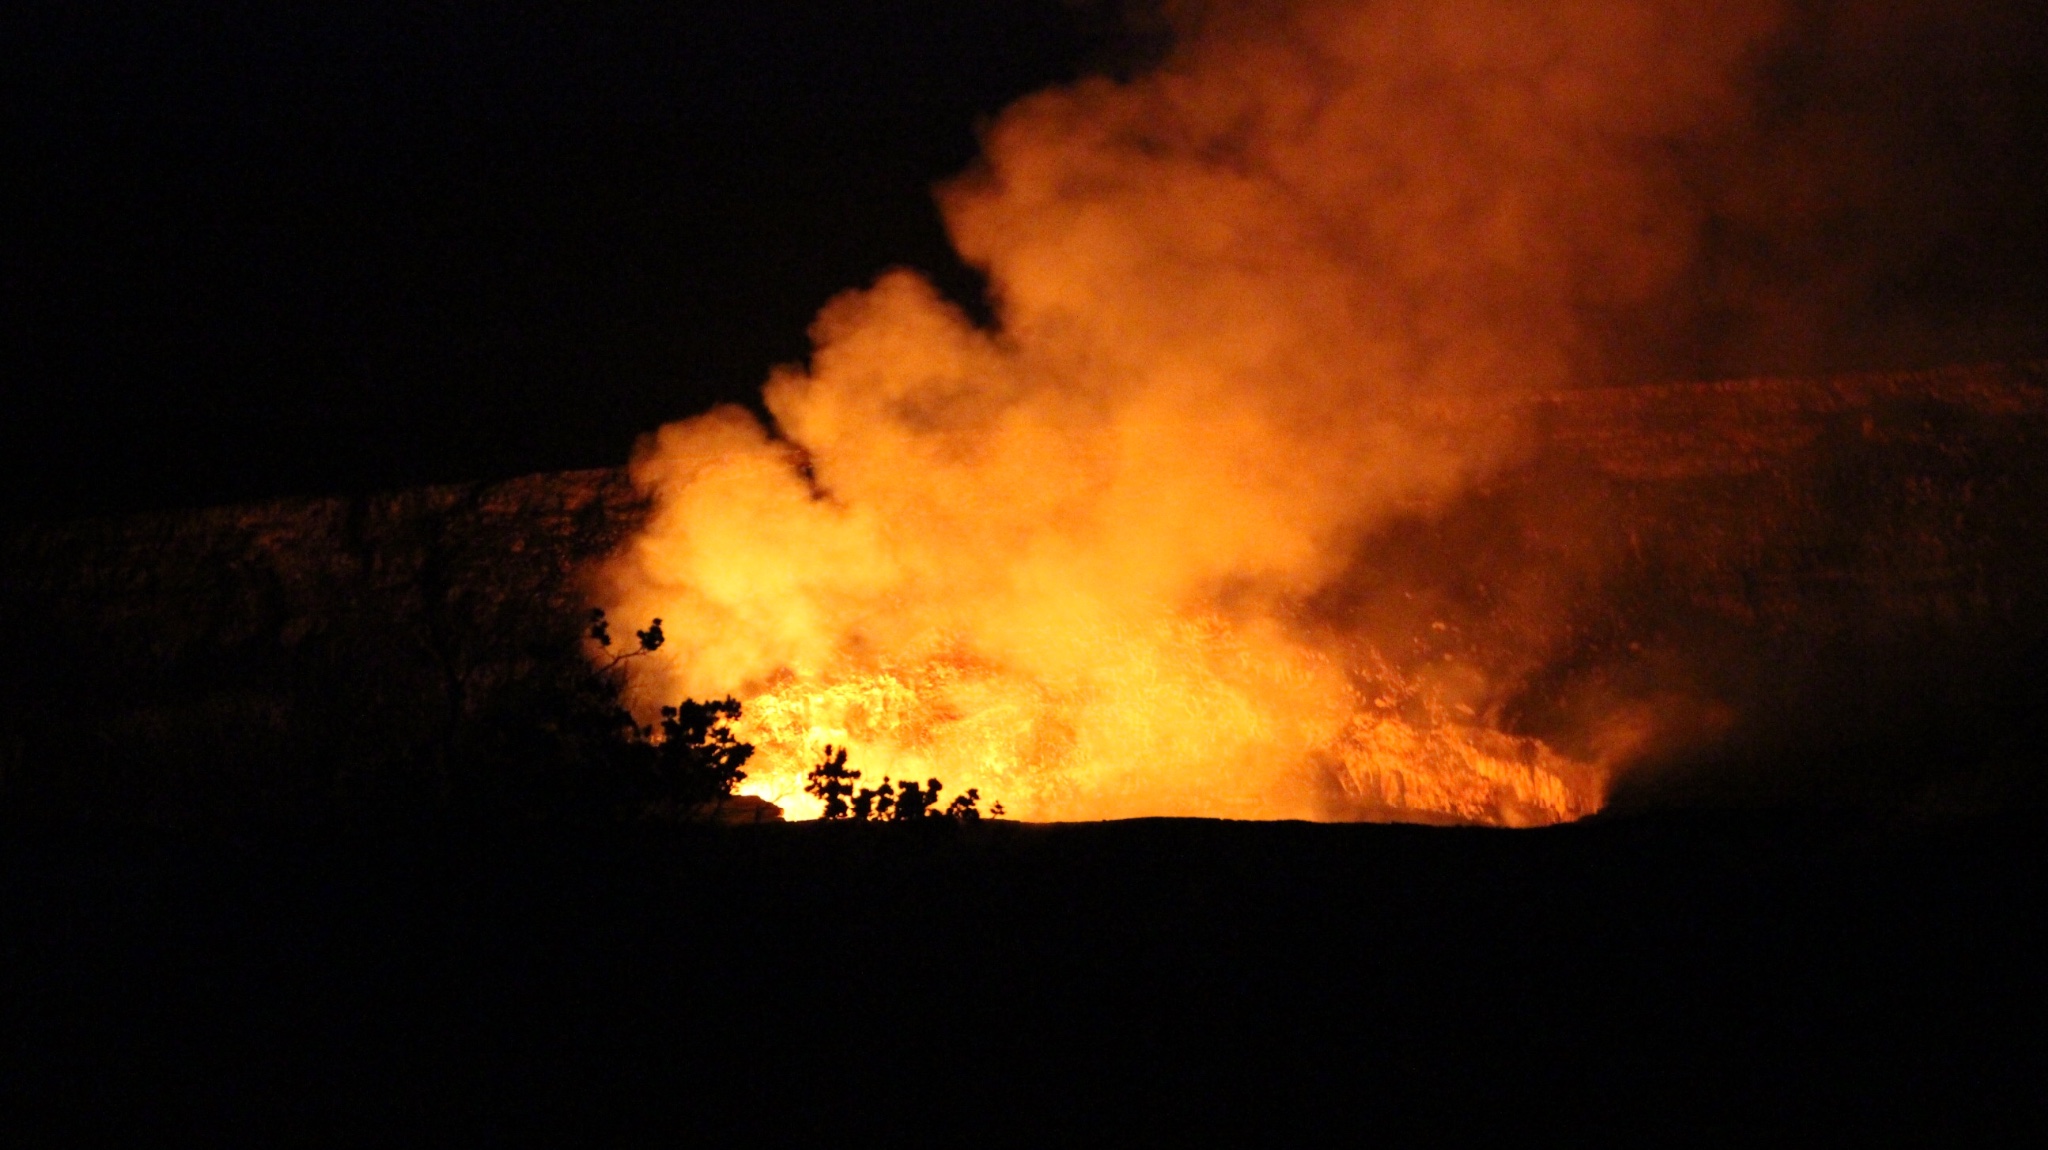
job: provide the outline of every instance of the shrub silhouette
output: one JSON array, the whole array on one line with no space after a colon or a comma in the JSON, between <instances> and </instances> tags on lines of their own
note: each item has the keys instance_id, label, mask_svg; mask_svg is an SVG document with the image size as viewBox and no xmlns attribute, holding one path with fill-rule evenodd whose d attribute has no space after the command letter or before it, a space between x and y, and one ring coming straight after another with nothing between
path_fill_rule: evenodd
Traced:
<instances>
[{"instance_id":1,"label":"shrub silhouette","mask_svg":"<svg viewBox=\"0 0 2048 1150\"><path fill-rule=\"evenodd\" d=\"M685 815L709 805L713 814L747 776L742 767L753 756L754 746L738 741L728 724L739 719L743 710L735 698L705 702L690 700L661 708L663 738L654 745L654 775L651 802Z\"/></svg>"},{"instance_id":2,"label":"shrub silhouette","mask_svg":"<svg viewBox=\"0 0 2048 1150\"><path fill-rule=\"evenodd\" d=\"M742 717L742 705L733 697L709 701L687 700L662 708L659 725L639 726L620 701L627 662L658 650L666 642L660 618L636 633L637 646L616 652L604 610L591 610L585 636L604 653L572 683L556 685L543 729L553 737L552 760L570 779L556 790L614 817L641 819L713 820L747 775L744 769L756 749L735 737L731 726ZM942 781L895 783L886 777L878 788L855 788L863 773L849 768L847 748L828 745L806 776L805 792L822 801L824 819L895 822L942 818L971 823L982 819L979 790L970 789L941 806ZM1000 802L989 811L994 818L1003 815Z\"/></svg>"},{"instance_id":3,"label":"shrub silhouette","mask_svg":"<svg viewBox=\"0 0 2048 1150\"><path fill-rule=\"evenodd\" d=\"M896 798L894 817L896 821L906 821L920 819L937 813L938 796L943 787L939 779L934 778L927 781L926 789L920 789L914 781L907 781L899 785Z\"/></svg>"},{"instance_id":4,"label":"shrub silhouette","mask_svg":"<svg viewBox=\"0 0 2048 1150\"><path fill-rule=\"evenodd\" d=\"M714 819L742 781L754 748L735 737L730 727L741 715L741 704L733 698L663 706L658 724L639 725L621 701L627 662L658 650L665 641L660 618L635 634L637 646L616 651L604 611L592 609L582 636L602 652L594 661L587 647L573 662L557 660L539 664L553 669L510 694L491 723L492 781L479 789L519 793L517 799L485 794L487 800L547 818L598 819Z\"/></svg>"},{"instance_id":5,"label":"shrub silhouette","mask_svg":"<svg viewBox=\"0 0 2048 1150\"><path fill-rule=\"evenodd\" d=\"M825 801L824 819L850 818L855 821L914 821L930 818L948 818L969 824L981 820L978 789L971 788L942 808L937 804L944 784L936 778L928 779L923 787L909 780L899 786L886 776L879 787L853 790L851 781L859 779L861 772L846 770L846 750L828 746L820 764L811 771L806 791ZM991 813L996 817L1002 816L1001 803L996 803Z\"/></svg>"},{"instance_id":6,"label":"shrub silhouette","mask_svg":"<svg viewBox=\"0 0 2048 1150\"><path fill-rule=\"evenodd\" d=\"M826 745L820 763L807 774L805 792L820 799L824 805L822 817L829 820L843 819L854 812L847 800L853 793L853 781L861 778L861 772L846 769L847 750ZM871 792L862 792L870 797L860 808L856 818L866 820L872 803Z\"/></svg>"},{"instance_id":7,"label":"shrub silhouette","mask_svg":"<svg viewBox=\"0 0 2048 1150\"><path fill-rule=\"evenodd\" d=\"M944 815L961 822L972 823L979 822L982 817L978 809L979 796L978 789L970 788L964 794L956 796L945 809ZM1000 812L1000 803L995 809Z\"/></svg>"}]
</instances>

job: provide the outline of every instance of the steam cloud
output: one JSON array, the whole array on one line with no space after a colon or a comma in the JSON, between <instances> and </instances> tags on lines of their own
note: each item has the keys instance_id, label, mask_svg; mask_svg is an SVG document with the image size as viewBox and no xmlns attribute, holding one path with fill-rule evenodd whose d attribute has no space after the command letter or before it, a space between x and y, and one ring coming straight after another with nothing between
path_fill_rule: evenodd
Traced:
<instances>
[{"instance_id":1,"label":"steam cloud","mask_svg":"<svg viewBox=\"0 0 2048 1150\"><path fill-rule=\"evenodd\" d=\"M1481 710L1490 685L1437 668L1422 689L1374 660L1395 637L1306 627L1302 606L1343 578L1361 539L1392 517L1440 505L1512 458L1517 436L1502 400L1563 385L1717 366L1759 348L1796 368L1872 305L1846 285L1882 281L1887 268L1797 239L1844 211L1889 235L1948 201L1932 191L1905 207L1858 187L1855 150L1822 90L1797 107L1783 101L1786 54L1832 50L1841 26L1774 0L1304 2L1167 6L1175 44L1159 65L1128 81L1093 78L1021 100L987 129L983 162L939 193L960 254L988 275L996 323L983 329L907 270L831 301L815 322L811 363L775 370L764 393L773 428L732 407L664 427L638 448L632 475L657 501L650 526L607 570L608 598L626 618L664 617L674 641L634 682L644 701L740 694L774 794L789 799L797 762L823 741L849 743L871 777L930 773L1003 795L1026 815L1358 813L1330 796L1360 786L1360 757L1384 756L1378 802L1493 822L1565 817L1597 805L1601 764L1552 763L1545 748L1358 725L1375 692L1424 690L1439 727ZM1889 45L1918 26L1908 5L1870 34Z\"/></svg>"}]
</instances>

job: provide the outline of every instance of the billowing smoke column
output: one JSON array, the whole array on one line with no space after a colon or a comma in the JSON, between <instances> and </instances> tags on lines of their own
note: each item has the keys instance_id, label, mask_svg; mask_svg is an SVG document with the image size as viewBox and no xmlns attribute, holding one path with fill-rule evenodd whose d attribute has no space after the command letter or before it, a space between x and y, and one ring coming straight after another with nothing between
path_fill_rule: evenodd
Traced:
<instances>
[{"instance_id":1,"label":"billowing smoke column","mask_svg":"<svg viewBox=\"0 0 2048 1150\"><path fill-rule=\"evenodd\" d=\"M620 619L665 618L672 643L633 682L640 704L736 694L747 707L742 733L760 747L749 788L805 812L800 776L826 743L848 746L865 782L936 775L1034 818L1178 814L1548 822L1597 809L1606 764L1569 761L1538 742L1487 730L1470 704L1486 687L1450 669L1420 680L1380 656L1402 638L1308 626L1302 607L1341 576L1364 535L1394 514L1425 514L1503 463L1517 438L1498 401L1599 371L1604 345L1588 319L1661 298L1695 268L1709 209L1690 180L1689 158L1750 122L1749 77L1782 15L1772 2L1439 0L1312 2L1177 10L1178 45L1156 69L1125 83L1095 78L1022 100L988 129L983 162L940 193L958 251L988 274L996 324L979 328L914 273L898 271L831 301L814 324L812 362L775 371L764 392L773 427L733 407L664 427L640 446L632 473L657 501L648 529L607 571L607 601Z\"/></svg>"}]
</instances>

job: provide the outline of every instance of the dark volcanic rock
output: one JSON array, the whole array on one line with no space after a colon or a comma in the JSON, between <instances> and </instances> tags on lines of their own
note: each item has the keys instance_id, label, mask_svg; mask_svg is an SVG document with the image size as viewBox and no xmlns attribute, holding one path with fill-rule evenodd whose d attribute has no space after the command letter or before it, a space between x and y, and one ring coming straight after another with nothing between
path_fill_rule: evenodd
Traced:
<instances>
[{"instance_id":1,"label":"dark volcanic rock","mask_svg":"<svg viewBox=\"0 0 2048 1150\"><path fill-rule=\"evenodd\" d=\"M1580 516L1598 515L1600 524L1571 543L1600 557L1590 594L1568 611L1573 641L1538 672L1558 698L1683 698L1696 717L1682 747L1661 749L1621 783L1622 803L1708 790L1755 799L1859 799L1971 807L2041 799L2041 752L2048 740L2048 409L2048 364L1799 381L1770 380L1573 393L1542 404L1546 455L1598 469ZM1541 708L1535 689L1522 702Z\"/></svg>"},{"instance_id":2,"label":"dark volcanic rock","mask_svg":"<svg viewBox=\"0 0 2048 1150\"><path fill-rule=\"evenodd\" d=\"M189 810L296 810L345 796L441 789L464 725L504 683L532 673L537 662L569 657L584 603L576 572L632 531L640 507L622 473L596 470L352 499L304 499L21 530L6 540L0 587L0 641L5 643L4 782L11 799L37 806L173 814Z\"/></svg>"},{"instance_id":3,"label":"dark volcanic rock","mask_svg":"<svg viewBox=\"0 0 2048 1150\"><path fill-rule=\"evenodd\" d=\"M1764 380L1569 392L1541 398L1522 411L1534 431L1527 457L1460 501L1381 530L1322 608L1340 625L1413 640L1402 662L1467 661L1499 685L1493 721L1589 756L1610 751L1632 715L1663 736L1644 743L1618 797L1625 805L1706 794L1975 804L2007 802L2038 780L2048 620L2048 364L1815 380ZM162 816L191 811L302 810L341 800L447 796L481 715L519 703L507 690L570 662L587 602L577 572L629 536L645 510L622 473L602 470L347 500L306 500L18 529L0 541L0 793L13 807Z\"/></svg>"},{"instance_id":4,"label":"dark volcanic rock","mask_svg":"<svg viewBox=\"0 0 2048 1150\"><path fill-rule=\"evenodd\" d=\"M1544 396L1518 410L1530 429L1521 459L1453 502L1391 523L1360 547L1350 571L1317 606L1336 630L1370 635L1402 671L1455 679L1463 666L1489 685L1486 720L1513 732L1538 735L1577 759L1623 763L1613 804L1790 802L1975 809L2041 801L2048 704L2048 364L1805 380L1758 380L1576 391Z\"/></svg>"}]
</instances>

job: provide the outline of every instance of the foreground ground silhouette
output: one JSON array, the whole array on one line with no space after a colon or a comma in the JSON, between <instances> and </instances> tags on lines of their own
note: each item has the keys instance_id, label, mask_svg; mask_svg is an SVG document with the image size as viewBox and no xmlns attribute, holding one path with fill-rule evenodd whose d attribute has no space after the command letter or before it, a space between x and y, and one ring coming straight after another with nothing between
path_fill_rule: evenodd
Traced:
<instances>
[{"instance_id":1,"label":"foreground ground silhouette","mask_svg":"<svg viewBox=\"0 0 2048 1150\"><path fill-rule=\"evenodd\" d=\"M1932 824L1756 812L1642 815L1532 832L1159 820L1087 825L800 825L631 832L274 826L180 831L16 826L0 848L0 955L5 955L0 1104L8 1115L81 1125L362 1138L449 1127L487 1138L599 1143L636 1131L677 1143L717 1129L779 1138L908 1132L984 1142L1241 1130L1269 1140L1310 1125L1381 1137L1405 1130L1526 1134L1561 1125L1635 1138L1809 1127L1838 1132L1985 1128L2041 1117L2039 1027L2048 997L2048 838L2039 819Z\"/></svg>"}]
</instances>

